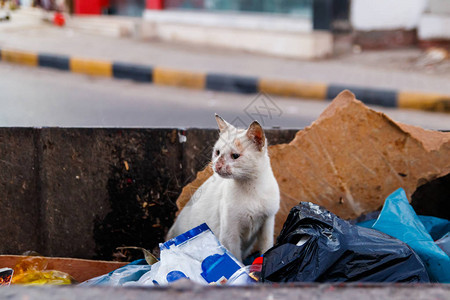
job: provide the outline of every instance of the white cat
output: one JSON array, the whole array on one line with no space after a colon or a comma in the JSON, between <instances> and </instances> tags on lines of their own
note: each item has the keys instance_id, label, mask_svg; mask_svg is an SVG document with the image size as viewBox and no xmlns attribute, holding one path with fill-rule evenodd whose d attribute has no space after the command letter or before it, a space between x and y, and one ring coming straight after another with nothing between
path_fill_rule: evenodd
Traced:
<instances>
[{"instance_id":1,"label":"white cat","mask_svg":"<svg viewBox=\"0 0 450 300\"><path fill-rule=\"evenodd\" d=\"M220 132L220 136L213 149L212 160L213 175L199 187L177 218L167 235L167 239L172 238L189 230L194 227L206 222L222 244L234 254L241 261L249 255L256 245L255 249L263 253L273 246L274 220L279 207L280 201L279 187L272 171L267 150L267 142L262 128L258 122L254 121L247 130L237 129L216 114L216 119Z\"/></svg>"}]
</instances>

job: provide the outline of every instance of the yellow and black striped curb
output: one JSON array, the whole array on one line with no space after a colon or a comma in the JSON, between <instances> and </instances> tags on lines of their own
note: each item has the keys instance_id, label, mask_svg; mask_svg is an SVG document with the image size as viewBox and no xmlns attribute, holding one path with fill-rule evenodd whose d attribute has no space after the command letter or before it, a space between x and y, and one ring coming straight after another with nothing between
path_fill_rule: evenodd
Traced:
<instances>
[{"instance_id":1,"label":"yellow and black striped curb","mask_svg":"<svg viewBox=\"0 0 450 300\"><path fill-rule=\"evenodd\" d=\"M284 80L214 73L196 72L126 63L49 54L43 54L7 49L0 49L0 59L4 61L32 66L46 67L97 76L104 76L122 79L129 79L142 82L152 82L158 85L166 85L208 90L241 93L253 93L264 92L269 94L310 99L327 100L335 98L342 90L348 89L353 92L357 98L361 99L364 103L388 107L409 108L434 111L450 112L450 95L423 92L401 91L386 89L371 88L297 80Z\"/></svg>"}]
</instances>

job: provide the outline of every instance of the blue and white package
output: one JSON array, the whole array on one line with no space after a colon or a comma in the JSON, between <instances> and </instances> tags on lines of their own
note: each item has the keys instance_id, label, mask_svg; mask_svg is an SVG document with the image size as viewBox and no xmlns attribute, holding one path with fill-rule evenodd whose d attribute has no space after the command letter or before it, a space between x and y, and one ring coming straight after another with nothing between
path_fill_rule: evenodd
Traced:
<instances>
[{"instance_id":1,"label":"blue and white package","mask_svg":"<svg viewBox=\"0 0 450 300\"><path fill-rule=\"evenodd\" d=\"M192 229L160 245L160 262L153 265L151 271L143 275L138 282L145 285L164 285L182 278L187 278L195 282L202 284L209 284L213 283L224 284L238 270L244 266L224 247L220 243L208 226L204 223L199 226Z\"/></svg>"}]
</instances>

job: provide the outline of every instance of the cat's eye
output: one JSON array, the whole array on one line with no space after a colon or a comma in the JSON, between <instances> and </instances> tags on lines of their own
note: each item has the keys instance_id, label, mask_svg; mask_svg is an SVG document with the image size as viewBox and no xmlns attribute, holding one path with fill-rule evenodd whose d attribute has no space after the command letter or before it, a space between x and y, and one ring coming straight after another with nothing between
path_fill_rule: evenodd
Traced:
<instances>
[{"instance_id":1,"label":"cat's eye","mask_svg":"<svg viewBox=\"0 0 450 300\"><path fill-rule=\"evenodd\" d=\"M233 159L236 159L240 157L240 154L236 153L232 153L231 156Z\"/></svg>"},{"instance_id":2,"label":"cat's eye","mask_svg":"<svg viewBox=\"0 0 450 300\"><path fill-rule=\"evenodd\" d=\"M216 150L215 153L217 156L220 155L220 150Z\"/></svg>"}]
</instances>

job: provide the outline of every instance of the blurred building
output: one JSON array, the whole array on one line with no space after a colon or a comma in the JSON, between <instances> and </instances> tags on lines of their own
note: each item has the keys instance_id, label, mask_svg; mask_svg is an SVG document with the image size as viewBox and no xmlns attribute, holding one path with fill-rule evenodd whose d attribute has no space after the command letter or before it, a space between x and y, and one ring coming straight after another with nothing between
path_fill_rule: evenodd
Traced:
<instances>
[{"instance_id":1,"label":"blurred building","mask_svg":"<svg viewBox=\"0 0 450 300\"><path fill-rule=\"evenodd\" d=\"M312 4L313 0L237 0L74 0L76 8L76 12L80 14L113 14L133 16L140 16L145 9L170 10L175 9L179 10L204 11L224 11L247 12L274 13L295 15L298 16L312 16Z\"/></svg>"},{"instance_id":2,"label":"blurred building","mask_svg":"<svg viewBox=\"0 0 450 300\"><path fill-rule=\"evenodd\" d=\"M450 43L450 0L379 0L375 1L369 0L353 0L352 2L350 18L355 38L354 42L367 49L388 48L413 45L418 43L424 46L433 44L448 47Z\"/></svg>"},{"instance_id":3,"label":"blurred building","mask_svg":"<svg viewBox=\"0 0 450 300\"><path fill-rule=\"evenodd\" d=\"M444 0L312 0L124 0L71 0L74 14L82 14L132 16L142 18L138 35L145 38L158 38L163 40L193 43L208 46L228 48L293 58L320 58L351 50L357 45L363 49L382 49L415 45L449 45L450 35L450 0Z\"/></svg>"},{"instance_id":4,"label":"blurred building","mask_svg":"<svg viewBox=\"0 0 450 300\"><path fill-rule=\"evenodd\" d=\"M187 42L210 46L216 46L295 58L318 58L331 55L333 51L333 36L330 31L333 17L343 14L348 20L349 0L226 0L74 0L74 14L105 14L135 16L143 16L143 23L140 35L149 38L156 37L165 40Z\"/></svg>"}]
</instances>

